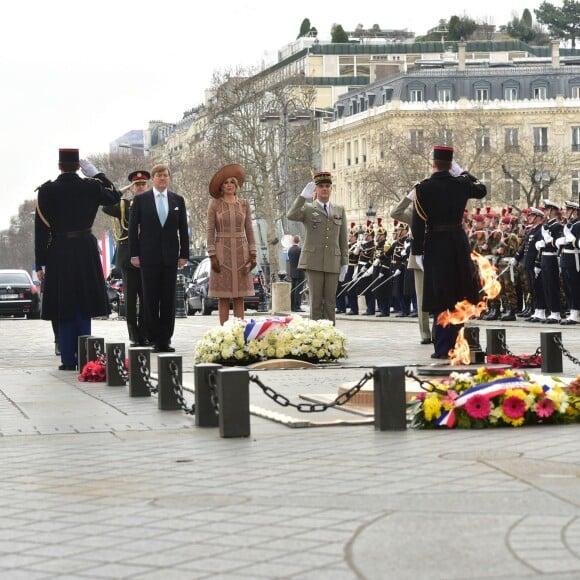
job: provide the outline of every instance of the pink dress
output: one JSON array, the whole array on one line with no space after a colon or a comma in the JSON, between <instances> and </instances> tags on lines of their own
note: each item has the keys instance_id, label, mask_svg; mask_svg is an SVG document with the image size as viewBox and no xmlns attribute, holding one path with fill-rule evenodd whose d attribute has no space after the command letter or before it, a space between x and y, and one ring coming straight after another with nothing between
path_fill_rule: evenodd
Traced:
<instances>
[{"instance_id":1,"label":"pink dress","mask_svg":"<svg viewBox=\"0 0 580 580\"><path fill-rule=\"evenodd\" d=\"M252 275L249 266L251 255L256 256L256 247L251 215L251 208L248 200L236 197L235 203L228 203L221 199L212 198L209 202L207 216L207 250L209 256L217 255L221 268L221 272L217 273L212 270L210 276L208 293L210 297L225 298L233 298L255 295Z\"/></svg>"}]
</instances>

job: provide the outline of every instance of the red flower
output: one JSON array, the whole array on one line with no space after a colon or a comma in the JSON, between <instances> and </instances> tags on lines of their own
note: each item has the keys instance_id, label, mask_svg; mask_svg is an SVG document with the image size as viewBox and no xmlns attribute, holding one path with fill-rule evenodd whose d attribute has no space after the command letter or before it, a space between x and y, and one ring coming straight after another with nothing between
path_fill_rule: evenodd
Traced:
<instances>
[{"instance_id":1,"label":"red flower","mask_svg":"<svg viewBox=\"0 0 580 580\"><path fill-rule=\"evenodd\" d=\"M514 396L509 396L504 400L503 405L503 410L506 416L512 419L518 419L524 416L525 410L525 402L521 398Z\"/></svg>"},{"instance_id":2,"label":"red flower","mask_svg":"<svg viewBox=\"0 0 580 580\"><path fill-rule=\"evenodd\" d=\"M484 419L488 417L490 413L491 409L491 404L489 400L483 395L477 394L470 398L465 404L465 409L469 416L475 419Z\"/></svg>"},{"instance_id":3,"label":"red flower","mask_svg":"<svg viewBox=\"0 0 580 580\"><path fill-rule=\"evenodd\" d=\"M84 366L81 373L78 377L79 382L102 382L106 380L106 370L105 366L102 362L98 361L88 361Z\"/></svg>"},{"instance_id":4,"label":"red flower","mask_svg":"<svg viewBox=\"0 0 580 580\"><path fill-rule=\"evenodd\" d=\"M546 418L550 417L553 413L555 409L554 403L551 399L544 397L537 402L536 407L536 414L541 418Z\"/></svg>"}]
</instances>

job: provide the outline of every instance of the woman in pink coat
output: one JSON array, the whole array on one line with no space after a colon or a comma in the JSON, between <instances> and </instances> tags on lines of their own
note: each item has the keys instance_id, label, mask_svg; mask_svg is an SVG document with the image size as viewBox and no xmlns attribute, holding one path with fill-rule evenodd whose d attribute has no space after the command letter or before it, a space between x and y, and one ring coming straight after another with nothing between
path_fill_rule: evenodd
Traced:
<instances>
[{"instance_id":1,"label":"woman in pink coat","mask_svg":"<svg viewBox=\"0 0 580 580\"><path fill-rule=\"evenodd\" d=\"M206 239L208 254L211 260L211 273L209 283L209 296L218 298L219 323L223 325L229 316L230 299L233 303L233 315L238 318L244 318L244 296L254 296L252 272L256 265L257 254L249 201L238 197L238 193L245 180L244 168L236 163L222 167L212 178L209 185L209 190L212 197L208 206Z\"/></svg>"}]
</instances>

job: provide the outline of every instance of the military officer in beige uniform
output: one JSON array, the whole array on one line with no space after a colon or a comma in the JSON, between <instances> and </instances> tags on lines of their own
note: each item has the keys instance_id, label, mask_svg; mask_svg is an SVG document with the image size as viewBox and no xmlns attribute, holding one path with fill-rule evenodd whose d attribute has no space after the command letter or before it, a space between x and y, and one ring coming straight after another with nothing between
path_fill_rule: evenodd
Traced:
<instances>
[{"instance_id":1,"label":"military officer in beige uniform","mask_svg":"<svg viewBox=\"0 0 580 580\"><path fill-rule=\"evenodd\" d=\"M298 267L305 270L308 280L310 307L310 318L314 320L327 319L335 323L335 307L338 282L344 280L348 266L347 224L344 207L330 203L332 188L331 174L327 172L319 172L313 176L314 181L307 184L302 192L293 203L287 215L288 219L303 222L306 233Z\"/></svg>"}]
</instances>

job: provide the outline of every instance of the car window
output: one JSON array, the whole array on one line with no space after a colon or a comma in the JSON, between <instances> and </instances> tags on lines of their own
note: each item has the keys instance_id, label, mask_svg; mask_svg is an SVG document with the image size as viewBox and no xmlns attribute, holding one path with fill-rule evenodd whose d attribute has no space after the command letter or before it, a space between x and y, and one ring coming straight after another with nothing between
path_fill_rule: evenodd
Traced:
<instances>
[{"instance_id":1,"label":"car window","mask_svg":"<svg viewBox=\"0 0 580 580\"><path fill-rule=\"evenodd\" d=\"M26 273L12 273L0 272L0 284L19 284L30 285L31 281Z\"/></svg>"}]
</instances>

